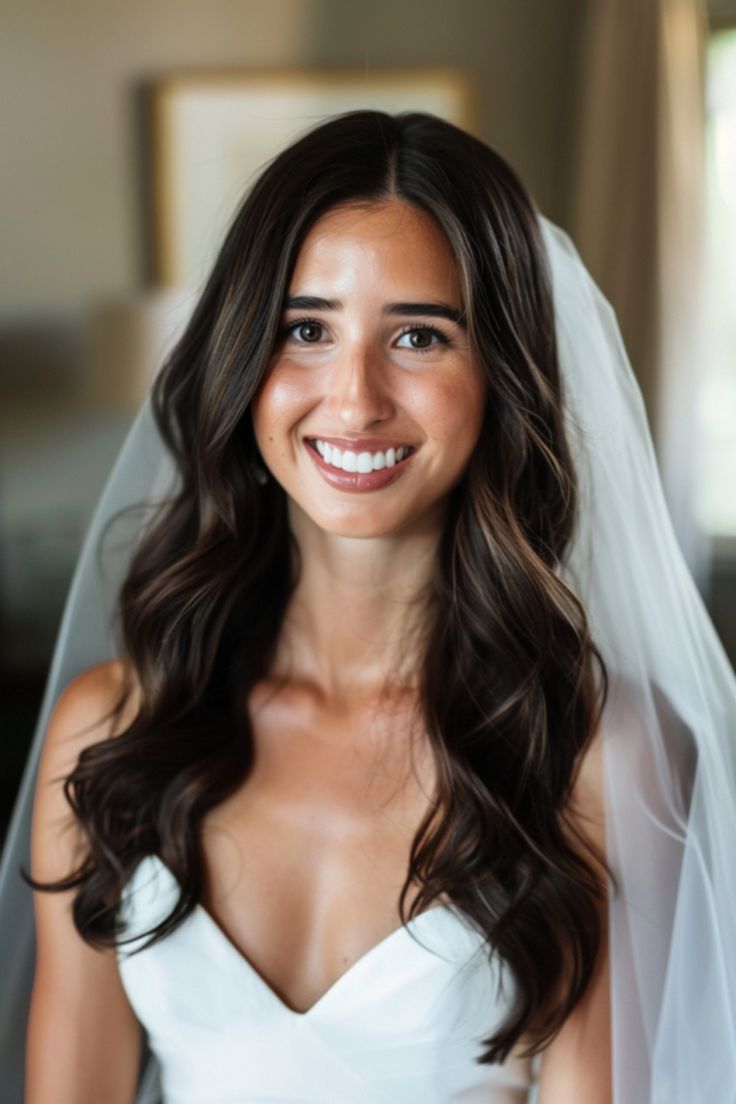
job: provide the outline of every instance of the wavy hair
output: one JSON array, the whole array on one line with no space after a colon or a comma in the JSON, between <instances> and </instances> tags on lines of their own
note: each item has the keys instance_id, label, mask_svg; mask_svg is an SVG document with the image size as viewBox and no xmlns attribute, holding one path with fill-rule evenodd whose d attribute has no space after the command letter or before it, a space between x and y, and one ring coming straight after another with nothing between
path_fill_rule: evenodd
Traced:
<instances>
[{"instance_id":1,"label":"wavy hair","mask_svg":"<svg viewBox=\"0 0 736 1104\"><path fill-rule=\"evenodd\" d=\"M445 893L477 926L516 984L507 1017L484 1043L480 1062L501 1062L522 1038L534 1054L553 1037L588 986L603 939L604 880L581 848L573 845L568 805L581 757L594 736L608 692L608 677L580 601L559 576L578 518L578 487L565 431L550 274L534 202L506 162L482 141L432 114L358 110L335 116L308 132L268 163L236 213L186 331L162 367L151 392L155 420L181 476L178 490L160 507L137 547L118 599L123 643L140 688L140 709L124 732L84 748L63 789L89 845L89 854L69 878L52 884L25 879L37 889L78 887L72 914L81 937L96 946L120 943L119 895L141 857L157 852L179 882L180 898L146 945L166 936L194 910L202 892L204 871L197 830L201 818L242 784L253 762L252 732L244 704L249 689L269 671L289 597L299 577L298 549L288 527L285 492L273 479L261 486L251 464L259 459L249 410L278 339L283 300L300 245L316 219L337 205L400 199L429 213L446 235L458 264L470 347L484 368L487 394L483 430L465 471L452 491L435 562L432 601L422 642L418 705L437 767L437 791L412 841L410 862L398 907L404 924L409 887L419 885L412 916Z\"/></svg>"}]
</instances>

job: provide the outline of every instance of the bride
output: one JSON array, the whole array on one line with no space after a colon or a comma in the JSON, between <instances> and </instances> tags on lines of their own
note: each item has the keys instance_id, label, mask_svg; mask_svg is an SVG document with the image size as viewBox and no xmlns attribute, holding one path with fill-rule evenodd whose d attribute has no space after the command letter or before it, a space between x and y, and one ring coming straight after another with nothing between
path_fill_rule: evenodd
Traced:
<instances>
[{"instance_id":1,"label":"bride","mask_svg":"<svg viewBox=\"0 0 736 1104\"><path fill-rule=\"evenodd\" d=\"M657 1100L647 1030L625 1031L638 976L635 881L654 854L625 844L628 800L639 792L658 813L669 845L682 806L650 785L661 737L685 812L693 794L692 756L676 750L661 718L647 713L651 684L642 664L638 683L596 603L598 560L581 552L597 509L617 506L594 496L575 436L586 398L564 365L573 358L561 335L563 244L508 165L485 144L434 116L358 111L323 122L270 162L242 204L185 333L161 369L121 460L147 441L175 484L136 525L136 535L115 600L120 635L114 656L84 666L57 694L41 741L30 838L36 953L26 1052L26 1104L127 1104L147 1097L140 1073L156 1069L164 1104L279 1101L448 1102L603 1104ZM131 511L155 482L153 470L118 499ZM580 361L592 377L595 352L580 330ZM600 320L600 303L585 306L571 283L567 300ZM637 569L621 544L622 571ZM102 503L99 524L116 519Z\"/></svg>"}]
</instances>

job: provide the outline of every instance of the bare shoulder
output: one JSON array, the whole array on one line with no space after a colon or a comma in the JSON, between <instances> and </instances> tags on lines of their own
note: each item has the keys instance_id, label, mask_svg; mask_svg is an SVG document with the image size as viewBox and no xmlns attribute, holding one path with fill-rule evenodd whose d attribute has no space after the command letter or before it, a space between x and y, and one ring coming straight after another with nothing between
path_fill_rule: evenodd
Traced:
<instances>
[{"instance_id":1,"label":"bare shoulder","mask_svg":"<svg viewBox=\"0 0 736 1104\"><path fill-rule=\"evenodd\" d=\"M49 891L34 889L36 956L26 1056L27 1104L81 1104L97 1099L122 1104L133 1099L140 1056L140 1027L122 986L114 949L93 947L82 939L74 923L72 909L76 888ZM69 682L57 700L47 726L40 756L33 808L31 834L31 877L43 885L69 878L87 852L87 841L64 791L64 783L85 747L125 731L138 709L138 691L129 666L119 659L94 665Z\"/></svg>"},{"instance_id":2,"label":"bare shoulder","mask_svg":"<svg viewBox=\"0 0 736 1104\"><path fill-rule=\"evenodd\" d=\"M622 785L621 779L630 780L632 786L648 785L652 791L657 768L652 755L652 741L647 738L646 697L643 690L622 675L609 673L609 688L603 717L576 765L572 790L566 812L569 822L600 850L606 851L607 790L612 778L618 778L616 785Z\"/></svg>"},{"instance_id":3,"label":"bare shoulder","mask_svg":"<svg viewBox=\"0 0 736 1104\"><path fill-rule=\"evenodd\" d=\"M599 846L605 845L605 785L603 739L602 731L599 727L595 732L580 758L576 768L568 809L568 814L577 829L593 843Z\"/></svg>"},{"instance_id":4,"label":"bare shoulder","mask_svg":"<svg viewBox=\"0 0 736 1104\"><path fill-rule=\"evenodd\" d=\"M76 848L81 843L63 789L64 781L76 764L81 753L88 746L121 733L132 723L140 705L140 692L131 667L126 661L117 659L97 664L83 671L69 682L58 698L49 718L40 755L31 834L32 875L43 880L57 879L69 873L72 841L66 838L71 831Z\"/></svg>"},{"instance_id":5,"label":"bare shoulder","mask_svg":"<svg viewBox=\"0 0 736 1104\"><path fill-rule=\"evenodd\" d=\"M601 944L587 989L554 1038L541 1053L538 1100L542 1104L611 1104L611 1053L610 988L607 901L605 892L598 904L601 923ZM603 729L598 728L577 763L569 802L565 811L565 822L570 844L594 869L602 889L608 884L606 835L604 747Z\"/></svg>"},{"instance_id":6,"label":"bare shoulder","mask_svg":"<svg viewBox=\"0 0 736 1104\"><path fill-rule=\"evenodd\" d=\"M140 690L131 664L125 659L112 659L87 668L69 682L55 703L47 728L46 743L73 744L78 752L82 746L120 733L132 722L140 704Z\"/></svg>"}]
</instances>

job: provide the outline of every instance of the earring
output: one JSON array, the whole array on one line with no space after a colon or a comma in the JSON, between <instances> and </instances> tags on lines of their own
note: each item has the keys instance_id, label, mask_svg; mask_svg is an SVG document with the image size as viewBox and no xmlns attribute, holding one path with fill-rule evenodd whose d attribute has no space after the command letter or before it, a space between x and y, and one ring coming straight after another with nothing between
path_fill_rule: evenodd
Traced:
<instances>
[{"instance_id":1,"label":"earring","mask_svg":"<svg viewBox=\"0 0 736 1104\"><path fill-rule=\"evenodd\" d=\"M253 476L259 484L264 485L268 482L268 474L260 464L256 461L250 461L249 468Z\"/></svg>"}]
</instances>

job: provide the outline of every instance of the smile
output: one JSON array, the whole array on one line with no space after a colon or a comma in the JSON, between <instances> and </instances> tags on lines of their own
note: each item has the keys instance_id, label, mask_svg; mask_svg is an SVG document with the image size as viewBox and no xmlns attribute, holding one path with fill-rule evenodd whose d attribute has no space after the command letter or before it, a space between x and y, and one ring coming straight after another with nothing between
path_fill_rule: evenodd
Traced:
<instances>
[{"instance_id":1,"label":"smile","mask_svg":"<svg viewBox=\"0 0 736 1104\"><path fill-rule=\"evenodd\" d=\"M318 439L308 439L308 443L317 450L324 460L333 467L344 471L365 473L392 467L406 457L412 450L411 446L390 447L384 451L354 451L346 449L341 449L329 443Z\"/></svg>"},{"instance_id":2,"label":"smile","mask_svg":"<svg viewBox=\"0 0 736 1104\"><path fill-rule=\"evenodd\" d=\"M401 446L397 449L390 448L384 452L352 452L335 448L317 439L306 439L305 443L321 475L332 485L344 490L367 491L378 489L393 482L403 474L417 450L411 446Z\"/></svg>"}]
</instances>

